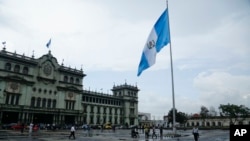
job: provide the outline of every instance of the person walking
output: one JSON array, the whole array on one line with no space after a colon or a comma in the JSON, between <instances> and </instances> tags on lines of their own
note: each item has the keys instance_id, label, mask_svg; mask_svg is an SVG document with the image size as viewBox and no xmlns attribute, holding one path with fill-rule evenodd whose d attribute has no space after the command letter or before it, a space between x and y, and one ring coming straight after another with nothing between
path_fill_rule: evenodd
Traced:
<instances>
[{"instance_id":1,"label":"person walking","mask_svg":"<svg viewBox=\"0 0 250 141\"><path fill-rule=\"evenodd\" d=\"M199 135L198 127L196 126L194 126L193 131L194 140L197 141L198 141Z\"/></svg>"},{"instance_id":2,"label":"person walking","mask_svg":"<svg viewBox=\"0 0 250 141\"><path fill-rule=\"evenodd\" d=\"M162 139L163 135L163 126L161 126L160 129L160 136Z\"/></svg>"},{"instance_id":3,"label":"person walking","mask_svg":"<svg viewBox=\"0 0 250 141\"><path fill-rule=\"evenodd\" d=\"M29 135L31 136L33 129L33 123L31 121L29 128Z\"/></svg>"},{"instance_id":4,"label":"person walking","mask_svg":"<svg viewBox=\"0 0 250 141\"><path fill-rule=\"evenodd\" d=\"M155 126L153 126L152 133L152 138L156 137L157 139L156 131L155 130Z\"/></svg>"},{"instance_id":5,"label":"person walking","mask_svg":"<svg viewBox=\"0 0 250 141\"><path fill-rule=\"evenodd\" d=\"M69 139L70 139L72 135L75 140L75 128L73 124L70 131L70 134Z\"/></svg>"},{"instance_id":6,"label":"person walking","mask_svg":"<svg viewBox=\"0 0 250 141\"><path fill-rule=\"evenodd\" d=\"M144 134L144 129L145 125L142 125L142 134Z\"/></svg>"},{"instance_id":7,"label":"person walking","mask_svg":"<svg viewBox=\"0 0 250 141\"><path fill-rule=\"evenodd\" d=\"M23 135L24 127L24 123L22 123L21 126L21 132Z\"/></svg>"},{"instance_id":8,"label":"person walking","mask_svg":"<svg viewBox=\"0 0 250 141\"><path fill-rule=\"evenodd\" d=\"M149 131L150 133L149 127L145 126L145 138L149 138Z\"/></svg>"}]
</instances>

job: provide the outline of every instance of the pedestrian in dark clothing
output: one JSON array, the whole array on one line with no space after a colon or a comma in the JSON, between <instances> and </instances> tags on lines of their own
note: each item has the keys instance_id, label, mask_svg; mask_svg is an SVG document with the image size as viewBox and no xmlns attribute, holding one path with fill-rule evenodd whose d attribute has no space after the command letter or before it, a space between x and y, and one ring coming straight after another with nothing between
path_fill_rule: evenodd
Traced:
<instances>
[{"instance_id":1,"label":"pedestrian in dark clothing","mask_svg":"<svg viewBox=\"0 0 250 141\"><path fill-rule=\"evenodd\" d=\"M150 130L151 129L147 126L145 126L145 138L149 138Z\"/></svg>"},{"instance_id":2,"label":"pedestrian in dark clothing","mask_svg":"<svg viewBox=\"0 0 250 141\"><path fill-rule=\"evenodd\" d=\"M160 130L160 136L162 139L163 135L163 127L161 125Z\"/></svg>"},{"instance_id":3,"label":"pedestrian in dark clothing","mask_svg":"<svg viewBox=\"0 0 250 141\"><path fill-rule=\"evenodd\" d=\"M74 125L72 125L71 129L70 132L71 130L69 138L70 139L72 135L75 140L75 129Z\"/></svg>"},{"instance_id":4,"label":"pedestrian in dark clothing","mask_svg":"<svg viewBox=\"0 0 250 141\"><path fill-rule=\"evenodd\" d=\"M144 134L144 125L142 125L142 134Z\"/></svg>"},{"instance_id":5,"label":"pedestrian in dark clothing","mask_svg":"<svg viewBox=\"0 0 250 141\"><path fill-rule=\"evenodd\" d=\"M24 123L22 123L21 126L21 133L23 133L24 129Z\"/></svg>"},{"instance_id":6,"label":"pedestrian in dark clothing","mask_svg":"<svg viewBox=\"0 0 250 141\"><path fill-rule=\"evenodd\" d=\"M152 138L154 137L158 138L157 137L155 130L155 126L153 126L153 129Z\"/></svg>"},{"instance_id":7,"label":"pedestrian in dark clothing","mask_svg":"<svg viewBox=\"0 0 250 141\"><path fill-rule=\"evenodd\" d=\"M132 138L136 138L140 136L139 135L137 128L132 128L131 133Z\"/></svg>"}]
</instances>

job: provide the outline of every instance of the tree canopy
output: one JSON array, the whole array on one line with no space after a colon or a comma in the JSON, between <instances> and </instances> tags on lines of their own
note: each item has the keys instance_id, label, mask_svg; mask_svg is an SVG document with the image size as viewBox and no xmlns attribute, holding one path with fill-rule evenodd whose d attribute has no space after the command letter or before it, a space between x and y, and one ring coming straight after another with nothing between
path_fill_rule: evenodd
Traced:
<instances>
[{"instance_id":1,"label":"tree canopy","mask_svg":"<svg viewBox=\"0 0 250 141\"><path fill-rule=\"evenodd\" d=\"M187 114L186 114L182 112L177 112L177 109L175 109L175 114L176 112L175 116L176 114L176 122L179 122L181 124L185 124L187 122L188 118ZM174 121L173 120L173 107L168 113L168 119L169 119L168 123L172 122L171 123Z\"/></svg>"},{"instance_id":2,"label":"tree canopy","mask_svg":"<svg viewBox=\"0 0 250 141\"><path fill-rule=\"evenodd\" d=\"M241 105L237 106L239 105L229 104L225 105L221 104L219 107L220 111L220 116L223 117L228 117L230 120L230 124L235 124L238 120L238 122L242 122L246 117L250 116L250 109L244 106L245 105Z\"/></svg>"}]
</instances>

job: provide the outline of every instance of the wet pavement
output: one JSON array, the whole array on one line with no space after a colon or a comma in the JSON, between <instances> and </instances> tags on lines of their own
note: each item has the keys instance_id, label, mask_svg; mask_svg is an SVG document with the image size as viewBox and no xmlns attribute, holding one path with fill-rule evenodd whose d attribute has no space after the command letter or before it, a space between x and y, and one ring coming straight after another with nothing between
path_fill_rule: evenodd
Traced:
<instances>
[{"instance_id":1,"label":"wet pavement","mask_svg":"<svg viewBox=\"0 0 250 141\"><path fill-rule=\"evenodd\" d=\"M181 137L174 137L176 138L169 137L169 134L171 134L171 130L165 130L163 131L164 137L160 138L156 138L152 139L151 137L145 139L145 135L141 133L139 138L131 138L130 132L132 131L128 130L116 130L116 132L105 130L102 132L99 130L94 130L91 132L91 136L87 136L87 131L80 130L76 130L76 137L75 141L117 141L121 140L128 141L194 141L191 130L181 131L176 131L178 132L176 133L181 135ZM74 140L73 138L69 139L68 137L70 133L68 130L61 130L53 131L41 130L37 132L34 132L30 135L27 130L25 132L21 134L20 131L6 130L0 130L0 141L63 141ZM200 130L200 136L199 141L229 141L229 130Z\"/></svg>"}]
</instances>

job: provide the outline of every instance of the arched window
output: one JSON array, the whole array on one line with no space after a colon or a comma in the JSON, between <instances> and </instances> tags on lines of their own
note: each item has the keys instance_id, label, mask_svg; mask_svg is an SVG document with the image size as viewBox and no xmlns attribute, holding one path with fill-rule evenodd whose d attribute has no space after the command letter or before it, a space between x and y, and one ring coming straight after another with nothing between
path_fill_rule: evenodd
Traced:
<instances>
[{"instance_id":1,"label":"arched window","mask_svg":"<svg viewBox=\"0 0 250 141\"><path fill-rule=\"evenodd\" d=\"M70 79L70 83L74 83L74 80L72 76Z\"/></svg>"},{"instance_id":2,"label":"arched window","mask_svg":"<svg viewBox=\"0 0 250 141\"><path fill-rule=\"evenodd\" d=\"M64 76L64 82L68 82L68 77L66 76Z\"/></svg>"},{"instance_id":3,"label":"arched window","mask_svg":"<svg viewBox=\"0 0 250 141\"><path fill-rule=\"evenodd\" d=\"M28 70L29 72L28 67L24 67L23 70L23 74L28 74Z\"/></svg>"},{"instance_id":4,"label":"arched window","mask_svg":"<svg viewBox=\"0 0 250 141\"><path fill-rule=\"evenodd\" d=\"M10 63L6 63L5 66L5 70L11 71L11 64Z\"/></svg>"},{"instance_id":5,"label":"arched window","mask_svg":"<svg viewBox=\"0 0 250 141\"><path fill-rule=\"evenodd\" d=\"M14 73L15 72L19 73L20 71L20 66L19 65L15 65L14 69Z\"/></svg>"},{"instance_id":6,"label":"arched window","mask_svg":"<svg viewBox=\"0 0 250 141\"><path fill-rule=\"evenodd\" d=\"M79 84L80 82L79 78L76 78L76 84Z\"/></svg>"}]
</instances>

